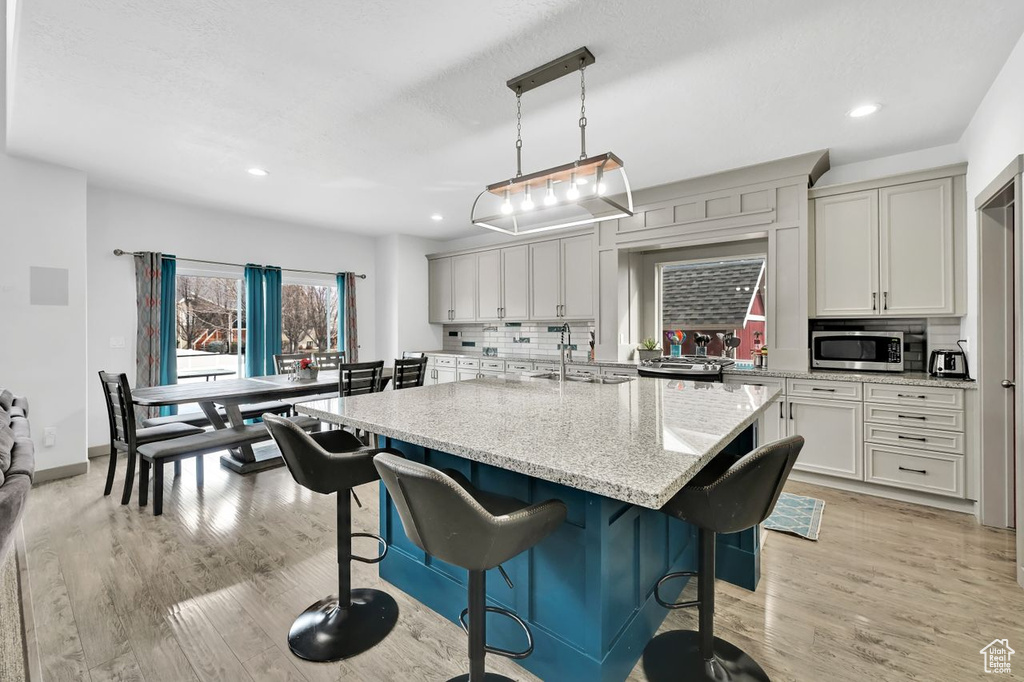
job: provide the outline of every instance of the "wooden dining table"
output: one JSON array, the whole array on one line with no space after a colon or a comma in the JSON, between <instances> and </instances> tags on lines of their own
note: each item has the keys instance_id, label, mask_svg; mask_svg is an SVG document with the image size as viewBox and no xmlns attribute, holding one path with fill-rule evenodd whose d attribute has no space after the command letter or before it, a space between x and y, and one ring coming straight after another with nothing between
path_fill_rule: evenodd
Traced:
<instances>
[{"instance_id":1,"label":"wooden dining table","mask_svg":"<svg viewBox=\"0 0 1024 682\"><path fill-rule=\"evenodd\" d=\"M276 375L209 382L200 382L140 388L133 391L133 403L145 407L161 407L197 403L214 429L224 429L230 426L241 426L245 423L241 413L241 406L271 401L298 402L305 398L327 394L338 394L339 370L321 370L316 379L295 379L289 375ZM227 468L238 473L250 473L282 465L283 461L276 447L256 447L245 445L233 449L221 457L221 463ZM387 385L392 375L392 368L385 368L382 389ZM217 407L224 407L224 415Z\"/></svg>"}]
</instances>

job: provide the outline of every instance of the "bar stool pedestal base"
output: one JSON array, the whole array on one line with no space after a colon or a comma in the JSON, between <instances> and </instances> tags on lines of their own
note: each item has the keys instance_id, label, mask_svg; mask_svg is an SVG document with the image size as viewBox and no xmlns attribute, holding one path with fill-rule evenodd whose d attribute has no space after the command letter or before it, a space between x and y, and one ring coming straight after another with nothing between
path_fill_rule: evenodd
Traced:
<instances>
[{"instance_id":1,"label":"bar stool pedestal base","mask_svg":"<svg viewBox=\"0 0 1024 682\"><path fill-rule=\"evenodd\" d=\"M670 631L657 636L646 647L643 657L643 668L649 682L678 682L683 679L698 682L770 682L769 677L756 661L733 644L719 638L714 638L714 649L715 659L706 662L700 652L700 633L695 631Z\"/></svg>"},{"instance_id":2,"label":"bar stool pedestal base","mask_svg":"<svg viewBox=\"0 0 1024 682\"><path fill-rule=\"evenodd\" d=\"M488 672L480 679L480 682L516 682L514 679L499 674ZM448 682L470 682L470 678L469 674L464 674L450 679Z\"/></svg>"},{"instance_id":3,"label":"bar stool pedestal base","mask_svg":"<svg viewBox=\"0 0 1024 682\"><path fill-rule=\"evenodd\" d=\"M356 589L351 591L351 605L340 609L337 597L328 597L312 605L295 620L289 632L289 646L292 653L303 659L318 662L338 661L365 652L379 643L391 632L397 622L399 608L394 599L386 593L372 589Z\"/></svg>"}]
</instances>

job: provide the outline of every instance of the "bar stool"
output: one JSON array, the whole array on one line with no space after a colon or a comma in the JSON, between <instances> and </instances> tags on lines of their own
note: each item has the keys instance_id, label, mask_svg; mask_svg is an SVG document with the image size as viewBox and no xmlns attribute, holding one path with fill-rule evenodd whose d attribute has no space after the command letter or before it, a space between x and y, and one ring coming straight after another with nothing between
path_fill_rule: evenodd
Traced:
<instances>
[{"instance_id":1,"label":"bar stool","mask_svg":"<svg viewBox=\"0 0 1024 682\"><path fill-rule=\"evenodd\" d=\"M508 677L485 671L485 654L491 653L515 659L527 658L533 650L532 636L526 623L512 612L502 608L486 606L486 571L497 567L511 588L512 584L500 564L541 542L565 521L567 510L561 501L551 500L531 505L515 499L476 490L464 476L454 471L442 471L390 454L382 453L374 456L374 463L395 504L409 539L428 554L469 571L468 606L460 615L460 620L469 637L470 673L453 678L447 682L515 682ZM488 646L486 642L486 612L504 615L516 621L526 632L528 646L524 651L514 652Z\"/></svg>"},{"instance_id":2,"label":"bar stool","mask_svg":"<svg viewBox=\"0 0 1024 682\"><path fill-rule=\"evenodd\" d=\"M373 456L382 450L367 448L351 432L336 430L308 434L292 422L276 415L264 414L263 420L281 452L288 469L297 484L321 494L337 493L338 596L329 596L308 607L294 622L289 633L289 646L294 655L307 660L321 662L340 660L367 651L385 638L397 623L398 605L390 595L377 589L351 589L351 560L372 564L378 563L386 556L388 547L384 539L377 535L366 533L352 533L350 493L355 498L353 487L380 479L373 463ZM379 557L367 558L352 554L352 537L374 538L383 549Z\"/></svg>"},{"instance_id":3,"label":"bar stool","mask_svg":"<svg viewBox=\"0 0 1024 682\"><path fill-rule=\"evenodd\" d=\"M644 672L650 682L693 680L744 682L769 682L769 678L757 662L733 644L714 636L715 552L717 534L740 532L763 522L772 512L804 443L803 437L795 436L769 443L751 452L734 462L727 458L715 458L662 508L662 512L699 526L699 572L690 571L671 573L663 577L656 586L655 599L664 607L674 609L697 606L699 610L699 631L670 631L657 636L648 643L643 655ZM698 599L688 602L668 603L661 598L660 589L665 582L674 578L698 576Z\"/></svg>"}]
</instances>

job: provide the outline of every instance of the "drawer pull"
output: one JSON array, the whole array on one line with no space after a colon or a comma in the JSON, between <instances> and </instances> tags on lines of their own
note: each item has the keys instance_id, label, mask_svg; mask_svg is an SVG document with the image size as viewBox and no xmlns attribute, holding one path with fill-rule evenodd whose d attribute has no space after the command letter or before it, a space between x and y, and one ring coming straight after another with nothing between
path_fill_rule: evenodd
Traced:
<instances>
[{"instance_id":1,"label":"drawer pull","mask_svg":"<svg viewBox=\"0 0 1024 682\"><path fill-rule=\"evenodd\" d=\"M811 391L832 392L832 393L836 392L836 389L832 388L828 388L812 387Z\"/></svg>"},{"instance_id":2,"label":"drawer pull","mask_svg":"<svg viewBox=\"0 0 1024 682\"><path fill-rule=\"evenodd\" d=\"M900 434L898 434L897 438L903 440L909 440L921 442L927 442L927 437L917 437L907 436Z\"/></svg>"},{"instance_id":3,"label":"drawer pull","mask_svg":"<svg viewBox=\"0 0 1024 682\"><path fill-rule=\"evenodd\" d=\"M897 395L898 398L904 398L923 399L927 399L926 395L899 394L898 394Z\"/></svg>"},{"instance_id":4,"label":"drawer pull","mask_svg":"<svg viewBox=\"0 0 1024 682\"><path fill-rule=\"evenodd\" d=\"M911 419L924 421L928 418L925 416L920 416L908 415L898 414L897 417L903 419Z\"/></svg>"},{"instance_id":5,"label":"drawer pull","mask_svg":"<svg viewBox=\"0 0 1024 682\"><path fill-rule=\"evenodd\" d=\"M924 475L927 474L927 470L919 469L906 468L902 466L900 466L897 468L901 471L916 473Z\"/></svg>"}]
</instances>

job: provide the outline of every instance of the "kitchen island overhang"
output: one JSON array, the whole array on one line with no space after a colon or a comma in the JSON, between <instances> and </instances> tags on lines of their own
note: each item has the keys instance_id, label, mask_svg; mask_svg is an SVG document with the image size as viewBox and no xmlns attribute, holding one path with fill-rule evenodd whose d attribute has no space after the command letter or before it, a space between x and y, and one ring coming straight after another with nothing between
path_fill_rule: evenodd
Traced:
<instances>
[{"instance_id":1,"label":"kitchen island overhang","mask_svg":"<svg viewBox=\"0 0 1024 682\"><path fill-rule=\"evenodd\" d=\"M570 510L565 524L543 543L503 565L515 587L497 577L488 581L488 599L513 611L529 623L536 641L535 654L519 663L546 681L618 681L626 678L667 613L653 598L653 586L664 573L696 567L696 529L656 511L715 456L740 457L757 444L756 422L778 393L771 388L642 378L619 385L553 382L548 380L484 379L296 405L300 412L337 424L366 429L413 460L432 466L459 470L480 488L534 502L558 497ZM385 488L381 486L380 531L392 548L380 566L381 576L455 623L466 602L466 572L426 555L409 541ZM759 541L757 529L720 537L718 577L753 590L759 575ZM489 644L516 649L524 638L515 625L500 618L488 618Z\"/></svg>"}]
</instances>

